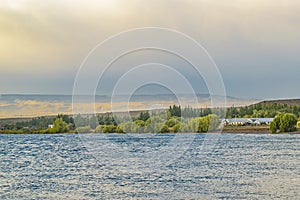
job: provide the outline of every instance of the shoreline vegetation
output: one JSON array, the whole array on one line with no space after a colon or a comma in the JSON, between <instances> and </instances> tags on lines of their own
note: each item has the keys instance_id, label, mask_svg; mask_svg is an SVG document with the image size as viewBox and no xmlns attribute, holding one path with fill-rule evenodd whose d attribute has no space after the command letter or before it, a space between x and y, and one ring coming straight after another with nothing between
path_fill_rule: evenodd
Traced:
<instances>
[{"instance_id":1,"label":"shoreline vegetation","mask_svg":"<svg viewBox=\"0 0 300 200\"><path fill-rule=\"evenodd\" d=\"M241 107L232 107L220 109L216 108L194 108L188 107L182 108L179 106L174 105L166 109L151 111L136 111L130 112L129 118L120 113L122 115L117 116L111 113L101 113L94 115L84 115L79 114L75 116L62 114L55 116L45 116L30 118L18 118L0 119L0 134L43 134L66 133L204 133L216 131L222 133L258 133L263 134L276 133L285 133L300 134L300 105L294 101L289 104L287 99L282 102L278 101L265 101L252 105ZM238 123L242 119L255 120L268 118L273 121L258 123Z\"/></svg>"}]
</instances>

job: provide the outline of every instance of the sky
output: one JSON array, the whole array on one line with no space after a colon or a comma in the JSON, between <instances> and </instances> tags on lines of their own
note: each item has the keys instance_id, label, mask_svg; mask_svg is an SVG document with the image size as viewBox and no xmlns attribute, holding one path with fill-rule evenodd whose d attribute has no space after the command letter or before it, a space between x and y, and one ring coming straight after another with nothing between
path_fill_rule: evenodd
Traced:
<instances>
[{"instance_id":1,"label":"sky","mask_svg":"<svg viewBox=\"0 0 300 200\"><path fill-rule=\"evenodd\" d=\"M179 31L192 37L206 49L218 67L223 80L227 95L243 98L264 99L289 98L300 98L299 88L300 82L300 1L290 0L194 0L154 0L150 1L142 0L89 0L85 1L75 0L66 0L62 1L54 0L0 0L0 94L14 93L31 94L72 94L73 84L78 70L81 64L90 51L98 44L113 35L131 29L145 27L161 27ZM187 74L187 78L193 80L192 75ZM205 93L204 87L198 91ZM173 62L174 66L181 62ZM118 65L114 67L118 72ZM197 85L197 81L192 83Z\"/></svg>"}]
</instances>

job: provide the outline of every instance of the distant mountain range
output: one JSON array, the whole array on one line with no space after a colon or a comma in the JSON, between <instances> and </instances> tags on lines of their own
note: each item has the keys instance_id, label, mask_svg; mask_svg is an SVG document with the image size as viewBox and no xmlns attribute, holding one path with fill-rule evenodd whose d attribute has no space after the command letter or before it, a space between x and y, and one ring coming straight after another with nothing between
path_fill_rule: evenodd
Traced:
<instances>
[{"instance_id":1,"label":"distant mountain range","mask_svg":"<svg viewBox=\"0 0 300 200\"><path fill-rule=\"evenodd\" d=\"M0 97L0 118L23 117L28 117L46 115L55 115L59 113L72 114L72 95L46 95L2 94ZM174 104L179 104L178 101L180 98L180 103L186 106L197 107L195 106L204 107L211 107L211 96L208 94L196 94L197 98L198 104L195 104L195 100L193 95L179 94L181 95L161 94L145 95L135 95L129 98L129 104L128 101L128 96L124 95L114 96L112 102L116 104L115 109L124 110L128 109L133 110L139 110L148 109L152 107L166 108L167 107ZM216 101L220 100L218 106L241 106L247 105L259 102L259 100L251 99L244 99L228 96L226 98L228 104L224 105L223 101L224 97L218 96L213 96ZM97 112L107 112L111 111L111 103L112 99L108 96L97 95L95 98L95 107ZM80 106L85 106L90 103L85 101L86 97L82 95Z\"/></svg>"}]
</instances>

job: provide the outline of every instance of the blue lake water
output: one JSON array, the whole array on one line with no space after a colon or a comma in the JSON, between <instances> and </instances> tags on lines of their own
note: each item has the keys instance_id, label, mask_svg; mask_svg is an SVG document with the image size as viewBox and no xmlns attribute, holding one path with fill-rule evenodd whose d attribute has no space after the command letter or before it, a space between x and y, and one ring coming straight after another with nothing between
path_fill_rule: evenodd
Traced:
<instances>
[{"instance_id":1,"label":"blue lake water","mask_svg":"<svg viewBox=\"0 0 300 200\"><path fill-rule=\"evenodd\" d=\"M300 135L240 134L182 134L179 138L172 134L139 134L133 135L121 134L97 135L91 134L84 136L72 134L56 134L54 135L0 135L0 199L287 199L300 199ZM180 143L184 146L178 145L184 138L190 138L192 142ZM165 152L169 150L174 152Z\"/></svg>"}]
</instances>

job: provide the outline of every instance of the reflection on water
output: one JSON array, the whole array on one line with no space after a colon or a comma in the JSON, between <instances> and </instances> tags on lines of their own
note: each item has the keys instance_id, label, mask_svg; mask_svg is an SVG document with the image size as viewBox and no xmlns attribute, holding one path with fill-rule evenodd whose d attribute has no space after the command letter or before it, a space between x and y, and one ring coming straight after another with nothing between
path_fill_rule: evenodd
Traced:
<instances>
[{"instance_id":1,"label":"reflection on water","mask_svg":"<svg viewBox=\"0 0 300 200\"><path fill-rule=\"evenodd\" d=\"M252 135L223 134L219 136L211 136L210 140L216 139L211 148L203 148L202 142L206 135L196 135L194 141L187 150L175 161L168 165L153 169L142 165L146 164L139 159L143 158L149 163L153 162L146 152L167 144L175 135L155 135L150 137L145 135L139 135L139 137L126 137L122 135L112 135L108 137L101 135L90 135L94 141L99 141L98 151L102 150L101 158L95 159L93 155L82 143L78 135L59 135L0 135L0 199L123 199L213 199L217 198L244 199L282 199L287 198L300 199L300 135ZM116 151L127 151L128 160L118 159L121 154ZM112 142L116 143L119 148L115 149L109 148ZM110 143L102 142L109 137ZM137 170L133 170L135 166Z\"/></svg>"}]
</instances>

